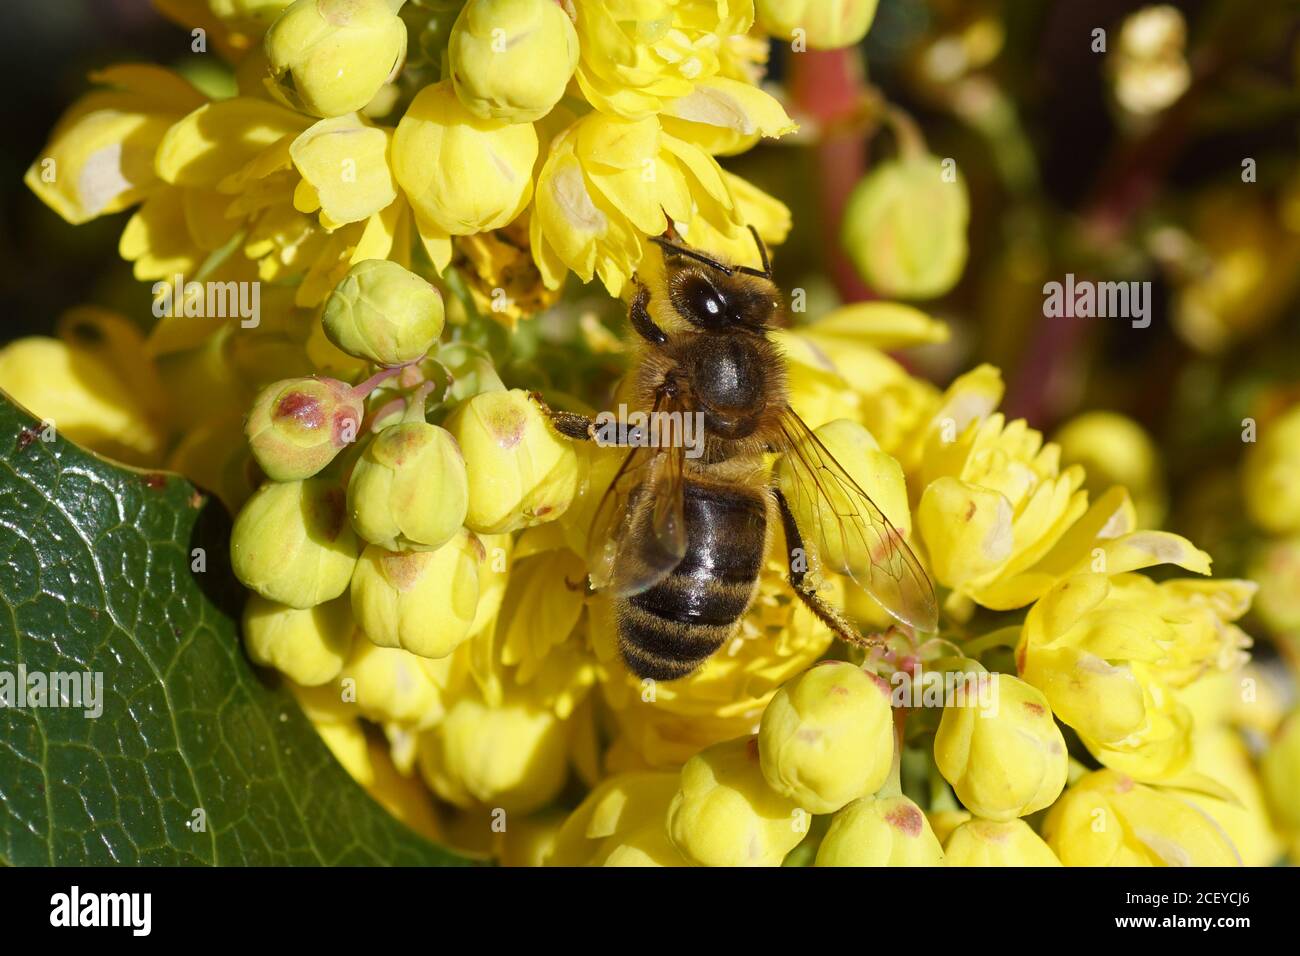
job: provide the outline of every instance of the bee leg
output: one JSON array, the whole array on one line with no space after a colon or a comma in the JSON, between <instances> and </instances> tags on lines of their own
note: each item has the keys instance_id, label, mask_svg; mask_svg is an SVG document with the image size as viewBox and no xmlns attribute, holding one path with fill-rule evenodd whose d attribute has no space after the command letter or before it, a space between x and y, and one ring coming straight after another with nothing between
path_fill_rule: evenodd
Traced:
<instances>
[{"instance_id":1,"label":"bee leg","mask_svg":"<svg viewBox=\"0 0 1300 956\"><path fill-rule=\"evenodd\" d=\"M531 398L549 419L553 427L561 434L571 439L580 440L588 440L593 438L596 425L595 420L587 416L576 413L552 409L537 391L529 393Z\"/></svg>"},{"instance_id":2,"label":"bee leg","mask_svg":"<svg viewBox=\"0 0 1300 956\"><path fill-rule=\"evenodd\" d=\"M773 495L780 513L788 550L789 580L793 591L818 618L839 638L845 642L867 648L878 646L882 642L864 635L845 618L842 613L823 598L807 579L808 563L807 552L795 519L783 495L779 490L773 489Z\"/></svg>"},{"instance_id":3,"label":"bee leg","mask_svg":"<svg viewBox=\"0 0 1300 956\"><path fill-rule=\"evenodd\" d=\"M668 336L655 323L649 312L649 305L651 294L648 287L634 279L637 285L637 291L629 309L629 320L633 328L642 338L655 345L662 345L667 342Z\"/></svg>"}]
</instances>

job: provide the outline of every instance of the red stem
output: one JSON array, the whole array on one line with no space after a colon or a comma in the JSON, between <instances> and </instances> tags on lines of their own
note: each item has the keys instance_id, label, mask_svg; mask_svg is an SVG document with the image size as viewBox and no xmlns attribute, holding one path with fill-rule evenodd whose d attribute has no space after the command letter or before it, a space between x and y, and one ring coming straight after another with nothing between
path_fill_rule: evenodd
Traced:
<instances>
[{"instance_id":1,"label":"red stem","mask_svg":"<svg viewBox=\"0 0 1300 956\"><path fill-rule=\"evenodd\" d=\"M796 112L810 119L826 132L820 137L813 150L824 251L829 265L828 270L844 302L861 301L875 297L843 253L839 239L844 207L849 194L865 172L867 163L867 145L863 132L851 128L859 124L839 123L859 111L865 90L863 70L860 54L856 47L838 50L791 53L790 91Z\"/></svg>"}]
</instances>

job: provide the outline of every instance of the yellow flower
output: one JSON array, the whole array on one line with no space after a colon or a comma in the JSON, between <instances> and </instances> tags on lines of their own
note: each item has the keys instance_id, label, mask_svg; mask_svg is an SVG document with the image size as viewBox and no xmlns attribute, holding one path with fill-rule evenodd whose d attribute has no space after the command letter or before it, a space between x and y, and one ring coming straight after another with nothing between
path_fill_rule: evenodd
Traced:
<instances>
[{"instance_id":1,"label":"yellow flower","mask_svg":"<svg viewBox=\"0 0 1300 956\"><path fill-rule=\"evenodd\" d=\"M367 547L358 561L350 585L353 613L366 636L378 646L399 647L425 658L446 658L470 636L478 601L478 566L485 556L482 544L473 533L462 531L436 550L388 551L374 544Z\"/></svg>"},{"instance_id":2,"label":"yellow flower","mask_svg":"<svg viewBox=\"0 0 1300 956\"><path fill-rule=\"evenodd\" d=\"M1160 112L1177 100L1189 86L1192 78L1191 68L1185 55L1187 25L1182 12L1170 4L1147 6L1126 18L1121 25L1113 56L1108 58L1107 65L1113 78L1116 99L1125 110L1140 116L1146 116Z\"/></svg>"},{"instance_id":3,"label":"yellow flower","mask_svg":"<svg viewBox=\"0 0 1300 956\"><path fill-rule=\"evenodd\" d=\"M488 702L495 705L512 685L527 689L533 699L553 709L562 720L568 720L597 680L597 665L586 645L586 631L582 628L586 574L585 562L565 546L558 524L545 524L523 532L512 554L513 564L502 596L497 624L476 636L473 657L476 676Z\"/></svg>"},{"instance_id":4,"label":"yellow flower","mask_svg":"<svg viewBox=\"0 0 1300 956\"><path fill-rule=\"evenodd\" d=\"M877 0L758 0L755 4L759 26L766 32L789 40L802 41L806 46L815 49L834 49L856 45L866 35L876 12Z\"/></svg>"},{"instance_id":5,"label":"yellow flower","mask_svg":"<svg viewBox=\"0 0 1300 956\"><path fill-rule=\"evenodd\" d=\"M1099 411L1086 413L1070 420L1056 433L1055 440L1060 447L1062 462L1067 465L1078 464L1086 468L1085 488L1094 499L1114 485L1121 485L1127 489L1135 507L1138 525L1145 528L1159 527L1163 520L1166 508L1166 496L1158 449L1148 434L1134 421L1120 414Z\"/></svg>"},{"instance_id":6,"label":"yellow flower","mask_svg":"<svg viewBox=\"0 0 1300 956\"><path fill-rule=\"evenodd\" d=\"M758 738L762 773L769 786L814 814L832 813L854 800L876 791L886 781L894 751L894 724L887 688L884 683L849 663L829 662L812 668L783 685L764 711Z\"/></svg>"},{"instance_id":7,"label":"yellow flower","mask_svg":"<svg viewBox=\"0 0 1300 956\"><path fill-rule=\"evenodd\" d=\"M478 695L472 692L460 696L449 708L444 718L420 739L420 769L427 782L440 797L458 806L469 807L476 803L505 810L509 814L526 814L546 804L559 792L567 776L567 740L564 725L549 709L539 707L522 695L512 695L497 706L488 707Z\"/></svg>"},{"instance_id":8,"label":"yellow flower","mask_svg":"<svg viewBox=\"0 0 1300 956\"><path fill-rule=\"evenodd\" d=\"M471 113L458 99L449 81L425 87L413 100L399 124L393 140L392 157L394 174L413 207L420 233L439 269L451 259L449 236L473 234L503 227L522 212L532 195L532 172L538 149L537 135L531 124L484 119Z\"/></svg>"},{"instance_id":9,"label":"yellow flower","mask_svg":"<svg viewBox=\"0 0 1300 956\"><path fill-rule=\"evenodd\" d=\"M579 807L570 814L561 829L546 865L573 866L615 864L633 862L637 865L684 866L686 862L667 838L666 823L668 808L678 790L680 779L678 773L620 773L608 777L590 791Z\"/></svg>"},{"instance_id":10,"label":"yellow flower","mask_svg":"<svg viewBox=\"0 0 1300 956\"><path fill-rule=\"evenodd\" d=\"M1124 489L1114 487L1089 508L1080 466L1060 469L1060 450L1022 420L1007 423L1002 415L986 411L1000 398L1002 387L996 372L985 366L955 381L917 442L920 497L916 520L937 581L979 604L1000 611L1027 605L1067 574L1089 571L1117 574L1168 562L1208 575L1210 558L1182 537L1164 532L1135 530L1135 513Z\"/></svg>"},{"instance_id":11,"label":"yellow flower","mask_svg":"<svg viewBox=\"0 0 1300 956\"><path fill-rule=\"evenodd\" d=\"M320 478L303 481L269 482L263 485L243 507L235 521L231 536L231 557L233 569L240 581L266 598L297 608L309 608L339 596L346 590L357 562L357 542L346 516L343 490Z\"/></svg>"},{"instance_id":12,"label":"yellow flower","mask_svg":"<svg viewBox=\"0 0 1300 956\"><path fill-rule=\"evenodd\" d=\"M461 448L470 478L467 526L476 532L492 534L510 531L556 519L566 511L576 492L578 479L576 455L571 442L558 436L528 394L520 390L484 392L454 408L445 425Z\"/></svg>"},{"instance_id":13,"label":"yellow flower","mask_svg":"<svg viewBox=\"0 0 1300 956\"><path fill-rule=\"evenodd\" d=\"M408 548L438 549L452 539L465 521L468 501L468 482L464 461L450 432L423 421L424 409L419 403L412 409L417 420L405 420L385 427L366 446L348 482L348 508L355 531L364 539L392 552Z\"/></svg>"},{"instance_id":14,"label":"yellow flower","mask_svg":"<svg viewBox=\"0 0 1300 956\"><path fill-rule=\"evenodd\" d=\"M294 208L305 214L318 212L322 227L329 232L342 225L366 220L389 206L397 196L388 160L391 131L367 125L355 112L317 122L295 138L289 148L289 155L302 178L294 192Z\"/></svg>"},{"instance_id":15,"label":"yellow flower","mask_svg":"<svg viewBox=\"0 0 1300 956\"><path fill-rule=\"evenodd\" d=\"M1266 626L1275 633L1300 633L1300 534L1261 542L1250 564L1249 577L1260 585L1255 609Z\"/></svg>"},{"instance_id":16,"label":"yellow flower","mask_svg":"<svg viewBox=\"0 0 1300 956\"><path fill-rule=\"evenodd\" d=\"M697 3L684 3L673 0L592 0L574 5L581 57L576 72L577 83L588 101L599 110L639 120L663 110L665 101L691 94L694 84L719 72L721 45L730 37L748 32L753 21L753 3L730 0L703 0Z\"/></svg>"},{"instance_id":17,"label":"yellow flower","mask_svg":"<svg viewBox=\"0 0 1300 956\"><path fill-rule=\"evenodd\" d=\"M1206 778L1222 785L1213 792L1185 789L1178 792L1187 800L1204 811L1222 826L1241 856L1244 864L1250 866L1269 866L1275 864L1283 853L1284 845L1281 835L1271 821L1264 787L1249 749L1239 733L1226 726L1202 726L1198 723L1194 733L1194 767Z\"/></svg>"},{"instance_id":18,"label":"yellow flower","mask_svg":"<svg viewBox=\"0 0 1300 956\"><path fill-rule=\"evenodd\" d=\"M330 682L339 674L351 649L354 625L347 600L339 599L307 609L295 609L254 595L249 598L243 617L243 637L250 657L258 664L274 667L296 682L305 686L316 686Z\"/></svg>"},{"instance_id":19,"label":"yellow flower","mask_svg":"<svg viewBox=\"0 0 1300 956\"><path fill-rule=\"evenodd\" d=\"M547 288L529 247L529 227L531 212L527 211L503 229L457 238L452 263L467 286L475 306L479 311L513 330L517 321L547 310L559 300L561 290Z\"/></svg>"},{"instance_id":20,"label":"yellow flower","mask_svg":"<svg viewBox=\"0 0 1300 956\"><path fill-rule=\"evenodd\" d=\"M911 375L885 351L947 341L948 327L910 306L884 302L866 302L843 306L791 331L779 331L772 336L781 346L788 364L792 406L809 425L815 428L839 416L857 418L868 428L884 450L901 461L907 437L919 430L940 397L933 385Z\"/></svg>"},{"instance_id":21,"label":"yellow flower","mask_svg":"<svg viewBox=\"0 0 1300 956\"><path fill-rule=\"evenodd\" d=\"M974 675L996 685L985 702L969 699L947 702L933 743L936 766L952 786L963 805L979 816L991 820L1005 820L1028 815L1053 804L1065 785L1069 763L1065 742L1043 694L1030 685L1005 673Z\"/></svg>"},{"instance_id":22,"label":"yellow flower","mask_svg":"<svg viewBox=\"0 0 1300 956\"><path fill-rule=\"evenodd\" d=\"M354 708L363 717L382 724L393 723L416 729L428 728L442 720L452 702L459 698L467 682L468 672L464 655L453 655L437 660L431 660L398 648L380 647L358 636L353 642L351 654L335 684L329 688L335 699L343 700L343 707Z\"/></svg>"},{"instance_id":23,"label":"yellow flower","mask_svg":"<svg viewBox=\"0 0 1300 956\"><path fill-rule=\"evenodd\" d=\"M28 170L23 181L44 203L73 225L125 209L145 199L161 185L154 161L155 152L171 125L204 103L205 97L173 72L149 65L124 65L91 74L90 80L109 89L88 94L66 112L52 132L50 142Z\"/></svg>"},{"instance_id":24,"label":"yellow flower","mask_svg":"<svg viewBox=\"0 0 1300 956\"><path fill-rule=\"evenodd\" d=\"M123 378L122 371L89 348L47 337L27 337L10 342L0 350L0 387L41 421L35 439L53 440L58 434L101 454L135 465L155 464L162 458L166 431L142 404L140 382Z\"/></svg>"},{"instance_id":25,"label":"yellow flower","mask_svg":"<svg viewBox=\"0 0 1300 956\"><path fill-rule=\"evenodd\" d=\"M1191 714L1172 692L1211 669L1228 670L1238 666L1249 639L1230 622L1244 614L1254 589L1248 582L1172 580L1159 585L1140 575L1126 574L1112 578L1086 573L1063 580L1034 606L1027 617L1016 656L1022 678L1042 690L1056 715L1075 730L1099 761L1143 780L1171 780L1187 769L1191 753Z\"/></svg>"},{"instance_id":26,"label":"yellow flower","mask_svg":"<svg viewBox=\"0 0 1300 956\"><path fill-rule=\"evenodd\" d=\"M329 464L343 447L355 440L363 417L362 400L342 381L311 377L278 381L269 386L258 395L249 414L245 430L252 453L268 477L279 482L310 478Z\"/></svg>"},{"instance_id":27,"label":"yellow flower","mask_svg":"<svg viewBox=\"0 0 1300 956\"><path fill-rule=\"evenodd\" d=\"M654 116L635 121L593 112L575 122L553 139L538 178L535 207L530 220L530 239L533 255L548 287L557 287L569 269L586 282L598 275L611 294L618 295L645 255L645 237L663 234L671 220L692 244L724 256L744 247L746 261L757 256L743 220L733 178L725 176L715 160L700 146L667 133ZM768 241L780 240L771 230L781 225L780 214L768 213L753 224ZM762 205L752 189L744 201L752 207ZM731 245L720 249L722 239Z\"/></svg>"},{"instance_id":28,"label":"yellow flower","mask_svg":"<svg viewBox=\"0 0 1300 956\"><path fill-rule=\"evenodd\" d=\"M925 816L916 804L906 797L899 795L888 797L867 797L855 801L836 813L818 849L815 865L820 867L895 866L938 866L944 864L944 855L940 843Z\"/></svg>"},{"instance_id":29,"label":"yellow flower","mask_svg":"<svg viewBox=\"0 0 1300 956\"><path fill-rule=\"evenodd\" d=\"M1022 820L1018 818L1000 822L975 817L959 825L949 834L943 846L946 865L954 867L1058 867L1063 864L1051 847Z\"/></svg>"},{"instance_id":30,"label":"yellow flower","mask_svg":"<svg viewBox=\"0 0 1300 956\"><path fill-rule=\"evenodd\" d=\"M1300 531L1300 482L1295 479L1300 470L1300 405L1296 405L1274 420L1263 422L1259 428L1258 441L1247 448L1243 473L1243 487L1247 513L1259 527L1272 534L1294 534Z\"/></svg>"},{"instance_id":31,"label":"yellow flower","mask_svg":"<svg viewBox=\"0 0 1300 956\"><path fill-rule=\"evenodd\" d=\"M1261 765L1262 778L1269 802L1279 826L1291 832L1293 836L1300 830L1300 802L1296 799L1300 790L1300 711L1293 711L1270 742Z\"/></svg>"},{"instance_id":32,"label":"yellow flower","mask_svg":"<svg viewBox=\"0 0 1300 956\"><path fill-rule=\"evenodd\" d=\"M265 82L269 92L286 105L323 117L332 117L362 109L396 73L406 52L407 34L405 23L396 14L402 0L297 0L280 14L265 36L265 51L271 71Z\"/></svg>"},{"instance_id":33,"label":"yellow flower","mask_svg":"<svg viewBox=\"0 0 1300 956\"><path fill-rule=\"evenodd\" d=\"M965 184L959 175L950 176L937 156L906 156L874 166L848 197L843 217L842 242L859 273L874 288L889 297L932 298L946 293L959 279L966 262L969 204Z\"/></svg>"},{"instance_id":34,"label":"yellow flower","mask_svg":"<svg viewBox=\"0 0 1300 956\"><path fill-rule=\"evenodd\" d=\"M1134 782L1131 778L1111 769L1092 772L1069 787L1047 815L1043 830L1048 843L1066 866L1232 866L1242 864L1238 853L1222 829L1202 811L1176 795Z\"/></svg>"},{"instance_id":35,"label":"yellow flower","mask_svg":"<svg viewBox=\"0 0 1300 956\"><path fill-rule=\"evenodd\" d=\"M668 832L674 846L696 866L779 866L786 854L800 842L807 828L808 812L768 787L760 768L757 741L750 736L714 745L688 760L681 770L681 786L668 811Z\"/></svg>"},{"instance_id":36,"label":"yellow flower","mask_svg":"<svg viewBox=\"0 0 1300 956\"><path fill-rule=\"evenodd\" d=\"M572 22L559 4L550 0L468 0L453 25L448 48L451 77L457 94L466 107L480 117L518 123L539 120L560 100L579 60L578 38Z\"/></svg>"},{"instance_id":37,"label":"yellow flower","mask_svg":"<svg viewBox=\"0 0 1300 956\"><path fill-rule=\"evenodd\" d=\"M427 281L396 263L381 259L357 262L331 293L322 317L324 332L337 347L350 355L385 366L397 366L422 358L436 342L444 326L445 312L441 294Z\"/></svg>"}]
</instances>

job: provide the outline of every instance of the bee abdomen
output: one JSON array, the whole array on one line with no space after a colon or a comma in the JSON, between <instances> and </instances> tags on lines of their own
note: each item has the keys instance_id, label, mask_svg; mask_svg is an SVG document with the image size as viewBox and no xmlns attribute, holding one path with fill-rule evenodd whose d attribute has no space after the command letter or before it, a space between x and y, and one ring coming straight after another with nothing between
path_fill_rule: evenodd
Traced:
<instances>
[{"instance_id":1,"label":"bee abdomen","mask_svg":"<svg viewBox=\"0 0 1300 956\"><path fill-rule=\"evenodd\" d=\"M629 668L639 677L667 681L692 673L734 633L736 624L753 600L766 542L766 500L747 489L688 483L683 496L688 541L686 553L676 569L659 584L620 603L619 616L620 649Z\"/></svg>"}]
</instances>

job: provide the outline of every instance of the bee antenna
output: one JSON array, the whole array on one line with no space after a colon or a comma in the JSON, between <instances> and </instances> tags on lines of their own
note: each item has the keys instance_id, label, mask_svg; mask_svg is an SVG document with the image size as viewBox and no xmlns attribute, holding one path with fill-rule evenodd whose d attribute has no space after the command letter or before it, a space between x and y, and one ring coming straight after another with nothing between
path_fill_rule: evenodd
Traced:
<instances>
[{"instance_id":1,"label":"bee antenna","mask_svg":"<svg viewBox=\"0 0 1300 956\"><path fill-rule=\"evenodd\" d=\"M763 268L762 276L769 279L772 279L772 271L769 257L767 249L757 230L752 224L748 224L747 227L753 237L758 250Z\"/></svg>"},{"instance_id":2,"label":"bee antenna","mask_svg":"<svg viewBox=\"0 0 1300 956\"><path fill-rule=\"evenodd\" d=\"M649 239L664 249L693 259L711 267L729 276L734 275L734 269L706 255L684 246L676 244L661 236L650 236Z\"/></svg>"}]
</instances>

